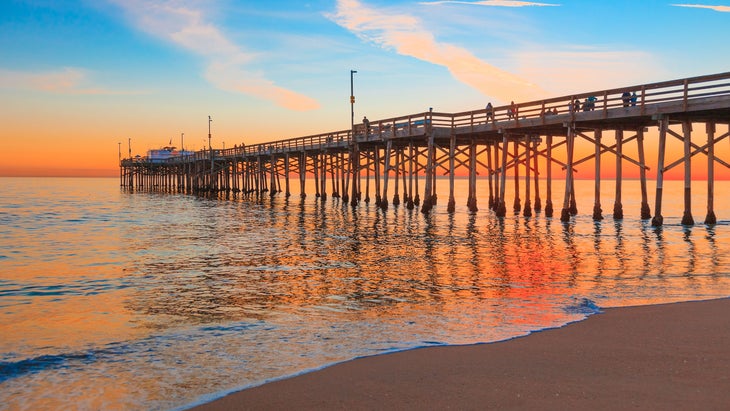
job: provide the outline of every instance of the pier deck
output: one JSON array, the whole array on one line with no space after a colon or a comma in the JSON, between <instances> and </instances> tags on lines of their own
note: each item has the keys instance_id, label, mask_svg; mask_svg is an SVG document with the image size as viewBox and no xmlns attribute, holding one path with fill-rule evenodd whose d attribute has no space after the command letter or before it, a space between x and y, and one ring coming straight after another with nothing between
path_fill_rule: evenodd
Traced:
<instances>
[{"instance_id":1,"label":"pier deck","mask_svg":"<svg viewBox=\"0 0 730 411\"><path fill-rule=\"evenodd\" d=\"M593 213L594 220L602 219L600 196L600 172L603 154L613 154L616 168L616 194L613 217L622 219L621 190L622 168L625 162L639 167L642 187L641 218L651 218L646 189L647 164L644 151L644 133L651 128L658 128L656 191L653 225L662 225L661 205L664 172L682 164L685 169L685 211L682 224L694 224L691 214L691 158L699 153L708 157L708 212L704 222L715 223L713 183L715 163L730 168L730 164L715 155L715 145L730 135L728 131L718 134L717 127L730 125L730 76L729 72L719 74L591 92L458 113L426 112L373 121L368 131L361 123L350 129L225 149L209 149L159 162L143 158L122 159L120 163L120 184L125 187L170 190L192 193L228 192L261 195L266 192L273 196L280 192L290 195L290 175L299 175L300 196L306 197L304 180L314 176L317 198L326 199L329 177L333 195L356 206L360 201L370 202L371 178L376 204L382 208L400 204L401 180L404 204L410 208L421 205L421 211L429 212L436 202L435 192L436 176L439 172L450 176L449 212L454 210L453 178L457 169L467 169L469 178L468 208L475 212L477 175L482 174L489 184L489 207L502 217L506 212L507 172L514 177L513 209L531 217L532 210L541 211L540 165L545 172L546 195L545 216L552 217L552 165L560 165L566 181L560 220L567 221L577 212L574 202L573 181L576 165L592 160L595 168L596 197ZM676 161L666 162L666 137L676 138L683 143L683 156ZM594 147L593 154L576 159L576 141L587 142ZM703 123L706 136L702 145L692 142L692 132L698 123ZM624 152L625 145L635 141L638 158L632 158ZM520 169L524 172L524 211L520 196ZM392 201L387 200L391 177L395 191ZM419 179L424 181L423 205L419 197ZM607 130L613 133L611 145L605 144Z\"/></svg>"}]
</instances>

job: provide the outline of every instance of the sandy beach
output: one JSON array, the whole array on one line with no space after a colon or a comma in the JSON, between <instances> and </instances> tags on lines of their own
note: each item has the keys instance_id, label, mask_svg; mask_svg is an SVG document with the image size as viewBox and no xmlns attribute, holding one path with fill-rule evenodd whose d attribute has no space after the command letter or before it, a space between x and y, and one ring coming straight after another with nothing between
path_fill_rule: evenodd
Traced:
<instances>
[{"instance_id":1,"label":"sandy beach","mask_svg":"<svg viewBox=\"0 0 730 411\"><path fill-rule=\"evenodd\" d=\"M272 409L343 409L354 410L391 409L521 409L554 409L725 410L730 408L730 298L708 301L609 309L584 321L502 342L465 346L433 347L358 359L329 367L322 370L244 390L192 409L199 410Z\"/></svg>"}]
</instances>

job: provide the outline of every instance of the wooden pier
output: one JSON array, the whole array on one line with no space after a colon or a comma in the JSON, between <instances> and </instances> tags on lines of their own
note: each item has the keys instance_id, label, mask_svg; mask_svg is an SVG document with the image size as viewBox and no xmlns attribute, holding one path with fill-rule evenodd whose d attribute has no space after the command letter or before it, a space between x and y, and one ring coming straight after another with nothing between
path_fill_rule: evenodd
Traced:
<instances>
[{"instance_id":1,"label":"wooden pier","mask_svg":"<svg viewBox=\"0 0 730 411\"><path fill-rule=\"evenodd\" d=\"M345 130L224 149L207 149L161 161L144 158L127 158L120 161L120 184L130 189L160 190L199 194L223 192L244 195L291 195L291 185L298 182L300 197L306 197L305 180L314 177L316 197L324 201L329 194L353 205L373 200L382 209L403 204L410 209L418 207L426 214L436 205L436 176L449 175L448 211L455 211L454 178L458 170L468 175L468 209L477 212L477 184L480 180L488 185L489 207L499 216L506 216L508 188L511 184L513 210L529 217L536 211L552 218L554 212L552 184L555 165L559 165L566 183L559 212L561 221L569 221L577 212L574 188L576 166L593 161L595 177L595 200L592 211L595 221L603 218L600 194L602 160L609 154L615 159L616 190L612 214L615 219L623 219L622 192L623 166L629 164L638 167L641 186L641 219L651 219L655 227L663 224L662 207L664 174L673 167L684 166L684 213L681 224L695 224L691 212L691 158L699 154L707 156L707 212L705 223L714 225L714 168L717 163L730 169L730 164L716 155L716 145L730 135L730 72L718 74L585 93L457 113L426 112L369 122L368 130L362 125ZM656 188L653 219L648 197L645 135L650 128L658 129L657 154ZM678 139L683 146L683 156L677 159L667 159L667 140ZM579 142L588 143L593 150L581 157L576 147ZM627 155L629 144L636 146L637 159ZM693 133L705 131L701 143ZM422 184L423 198L418 196Z\"/></svg>"}]
</instances>

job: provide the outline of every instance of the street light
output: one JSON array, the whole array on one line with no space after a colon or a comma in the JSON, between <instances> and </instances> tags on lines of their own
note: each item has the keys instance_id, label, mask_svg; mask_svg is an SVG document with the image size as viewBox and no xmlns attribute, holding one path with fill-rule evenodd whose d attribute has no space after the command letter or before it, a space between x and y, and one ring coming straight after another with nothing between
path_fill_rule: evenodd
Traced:
<instances>
[{"instance_id":1,"label":"street light","mask_svg":"<svg viewBox=\"0 0 730 411\"><path fill-rule=\"evenodd\" d=\"M211 125L210 125L212 121L210 114L209 117L209 122L208 126L209 126L208 140L209 145L209 149L212 150L211 139Z\"/></svg>"},{"instance_id":2,"label":"street light","mask_svg":"<svg viewBox=\"0 0 730 411\"><path fill-rule=\"evenodd\" d=\"M119 159L119 162L121 166L121 142L118 142Z\"/></svg>"},{"instance_id":3,"label":"street light","mask_svg":"<svg viewBox=\"0 0 730 411\"><path fill-rule=\"evenodd\" d=\"M350 70L351 88L351 93L350 97L351 109L351 128L354 138L354 106L355 100L353 82L353 75L358 72L354 70Z\"/></svg>"},{"instance_id":4,"label":"street light","mask_svg":"<svg viewBox=\"0 0 730 411\"><path fill-rule=\"evenodd\" d=\"M185 151L184 146L184 133L181 133L181 151L183 152Z\"/></svg>"}]
</instances>

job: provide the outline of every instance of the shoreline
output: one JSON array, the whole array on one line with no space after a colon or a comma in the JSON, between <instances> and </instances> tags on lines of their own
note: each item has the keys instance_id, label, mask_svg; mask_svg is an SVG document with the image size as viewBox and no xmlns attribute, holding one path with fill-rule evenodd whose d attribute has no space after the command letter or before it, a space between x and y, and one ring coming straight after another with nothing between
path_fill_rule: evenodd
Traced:
<instances>
[{"instance_id":1,"label":"shoreline","mask_svg":"<svg viewBox=\"0 0 730 411\"><path fill-rule=\"evenodd\" d=\"M725 409L730 399L730 298L712 300L605 309L600 313L562 327L534 332L528 335L498 342L459 346L427 347L355 359L310 372L248 388L188 409L198 411L242 409L413 409L576 409L588 407L602 409Z\"/></svg>"}]
</instances>

